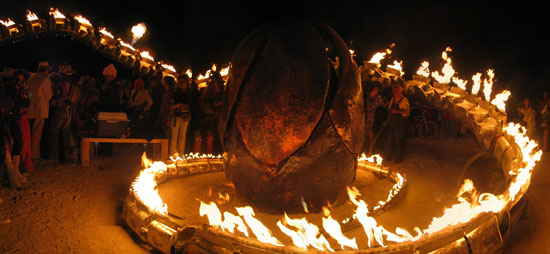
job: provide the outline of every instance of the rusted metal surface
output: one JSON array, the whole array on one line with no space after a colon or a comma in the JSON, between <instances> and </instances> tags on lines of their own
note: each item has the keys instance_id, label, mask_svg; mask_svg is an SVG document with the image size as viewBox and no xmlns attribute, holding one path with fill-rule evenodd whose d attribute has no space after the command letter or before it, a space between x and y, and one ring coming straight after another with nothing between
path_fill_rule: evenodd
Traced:
<instances>
[{"instance_id":1,"label":"rusted metal surface","mask_svg":"<svg viewBox=\"0 0 550 254\"><path fill-rule=\"evenodd\" d=\"M352 60L346 45L340 37L323 22L313 19L289 19L264 26L246 37L235 52L229 81L224 98L225 107L220 129L224 142L226 175L233 181L238 193L258 206L273 211L290 211L301 209L301 197L315 210L335 199L354 179L356 157L362 147L364 135L364 120L363 97L356 64Z\"/></svg>"}]
</instances>

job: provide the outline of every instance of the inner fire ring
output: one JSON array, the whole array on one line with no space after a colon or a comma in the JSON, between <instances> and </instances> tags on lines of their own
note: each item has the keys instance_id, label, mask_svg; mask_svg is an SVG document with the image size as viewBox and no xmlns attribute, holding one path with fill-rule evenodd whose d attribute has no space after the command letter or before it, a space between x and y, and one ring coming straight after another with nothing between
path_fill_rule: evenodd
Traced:
<instances>
[{"instance_id":1,"label":"inner fire ring","mask_svg":"<svg viewBox=\"0 0 550 254\"><path fill-rule=\"evenodd\" d=\"M333 251L343 253L495 253L502 249L502 237L523 215L528 202L524 195L529 187L532 170L542 154L535 142L525 136L525 129L519 125L511 123L504 126L503 114L492 106L460 93L441 87L434 87L419 81L406 82L409 96L424 99L440 109L450 112L460 120L473 132L478 145L495 157L506 178L507 189L498 195L487 193L476 195L474 200L467 200L462 194L472 193L473 185L464 184L458 196L458 202L446 209L441 217L435 217L428 228L410 233L397 229L391 232L376 224L373 212L369 209L366 217L356 216L359 223L352 220L339 222L345 235L350 238L355 236L346 235L347 225L364 225L365 220L375 223L370 229L376 239L377 234L384 235L387 241L375 243L372 247L355 250L333 246ZM223 170L222 157L190 155L185 158L173 159L173 163L167 165L161 162L147 162L143 171L134 183L124 204L124 217L130 228L144 240L164 253L181 253L190 245L208 244L208 252L226 253L319 253L314 247L302 248L292 244L284 245L280 242L272 244L257 240L252 233L247 237L239 233L230 233L217 226L190 224L184 217L169 214L166 206L158 194L157 185L172 178L204 174L216 174ZM368 171L395 182L390 194L398 195L406 180L401 175L374 163L361 160L358 164L358 172ZM386 203L378 208L379 214L392 204L394 199L390 198ZM255 222L246 220L246 215L242 215L249 226ZM291 215L293 219L298 217Z\"/></svg>"}]
</instances>

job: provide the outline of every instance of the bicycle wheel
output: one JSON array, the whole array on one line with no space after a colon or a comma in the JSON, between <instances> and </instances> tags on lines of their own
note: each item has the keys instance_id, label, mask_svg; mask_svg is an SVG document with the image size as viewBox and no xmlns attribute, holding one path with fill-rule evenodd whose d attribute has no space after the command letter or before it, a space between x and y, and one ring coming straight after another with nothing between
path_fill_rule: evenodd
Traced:
<instances>
[{"instance_id":1,"label":"bicycle wheel","mask_svg":"<svg viewBox=\"0 0 550 254\"><path fill-rule=\"evenodd\" d=\"M419 136L425 138L432 138L436 136L438 132L438 128L436 124L432 121L426 121L426 123L419 126L418 131Z\"/></svg>"}]
</instances>

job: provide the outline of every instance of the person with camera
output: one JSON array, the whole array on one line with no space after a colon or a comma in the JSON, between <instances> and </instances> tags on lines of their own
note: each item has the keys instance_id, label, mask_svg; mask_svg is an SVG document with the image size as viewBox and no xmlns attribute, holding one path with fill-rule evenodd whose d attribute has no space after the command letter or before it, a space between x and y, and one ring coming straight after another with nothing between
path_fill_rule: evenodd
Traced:
<instances>
[{"instance_id":1,"label":"person with camera","mask_svg":"<svg viewBox=\"0 0 550 254\"><path fill-rule=\"evenodd\" d=\"M176 153L183 154L185 153L187 130L191 118L190 107L190 102L189 79L183 74L179 79L176 88L173 90L172 95L170 109L171 114L169 118L171 131L169 147L169 153L172 154Z\"/></svg>"}]
</instances>

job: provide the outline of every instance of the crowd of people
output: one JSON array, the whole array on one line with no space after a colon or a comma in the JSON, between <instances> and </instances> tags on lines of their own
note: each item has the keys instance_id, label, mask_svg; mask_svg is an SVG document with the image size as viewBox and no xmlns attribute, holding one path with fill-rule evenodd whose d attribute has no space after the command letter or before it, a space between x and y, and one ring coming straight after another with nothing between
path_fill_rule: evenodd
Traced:
<instances>
[{"instance_id":1,"label":"crowd of people","mask_svg":"<svg viewBox=\"0 0 550 254\"><path fill-rule=\"evenodd\" d=\"M97 116L99 112L124 112L130 121L126 131L120 134L120 138L138 137L143 138L169 138L169 153L221 153L221 140L217 133L217 119L220 111L225 82L218 72L213 72L206 86L200 89L196 80L184 74L176 76L157 76L139 77L133 80L118 78L116 67L111 64L104 68L101 79L87 75L78 75L69 64L59 65L56 71L46 62L40 62L35 73L20 69L5 68L0 74L0 107L1 113L0 130L3 136L0 140L0 163L7 173L10 187L17 188L35 168L36 162L77 162L79 158L79 142L81 137L95 135L97 130ZM406 120L410 114L410 106L401 86L395 82L373 77L371 81L364 82L366 131L364 152L373 152L375 124L384 121L387 126L386 144L384 150L384 159L399 162L403 159L403 147L406 134ZM530 137L540 137L543 150L548 152L550 128L550 98L545 92L543 102L534 108L530 100L526 98L517 111ZM102 144L100 153L110 156L112 152L112 144ZM383 120L376 112L380 109L385 109Z\"/></svg>"},{"instance_id":2,"label":"crowd of people","mask_svg":"<svg viewBox=\"0 0 550 254\"><path fill-rule=\"evenodd\" d=\"M519 118L518 120L525 126L526 130L526 134L533 139L539 140L539 145L543 151L549 151L550 147L550 98L548 92L544 92L541 100L537 103L533 103L530 98L525 98L522 102L521 106L517 108L517 111Z\"/></svg>"},{"instance_id":3,"label":"crowd of people","mask_svg":"<svg viewBox=\"0 0 550 254\"><path fill-rule=\"evenodd\" d=\"M59 65L55 70L46 62L40 62L37 71L32 73L22 69L5 68L0 74L0 105L1 113L0 130L3 136L0 140L0 163L5 170L11 188L18 188L35 169L35 163L46 163L78 162L80 137L95 136L97 129L97 116L99 112L123 112L127 115L129 122L128 128L117 137L122 138L169 138L169 154L182 154L191 152L206 153L221 153L221 142L217 134L216 127L217 118L220 111L224 82L219 73L214 72L204 88L200 89L196 81L185 74L174 76L154 76L140 77L133 80L118 78L116 67L111 64L104 68L101 78L95 78L89 75L78 75L69 64ZM112 152L112 144L102 144L99 153L109 156Z\"/></svg>"}]
</instances>

